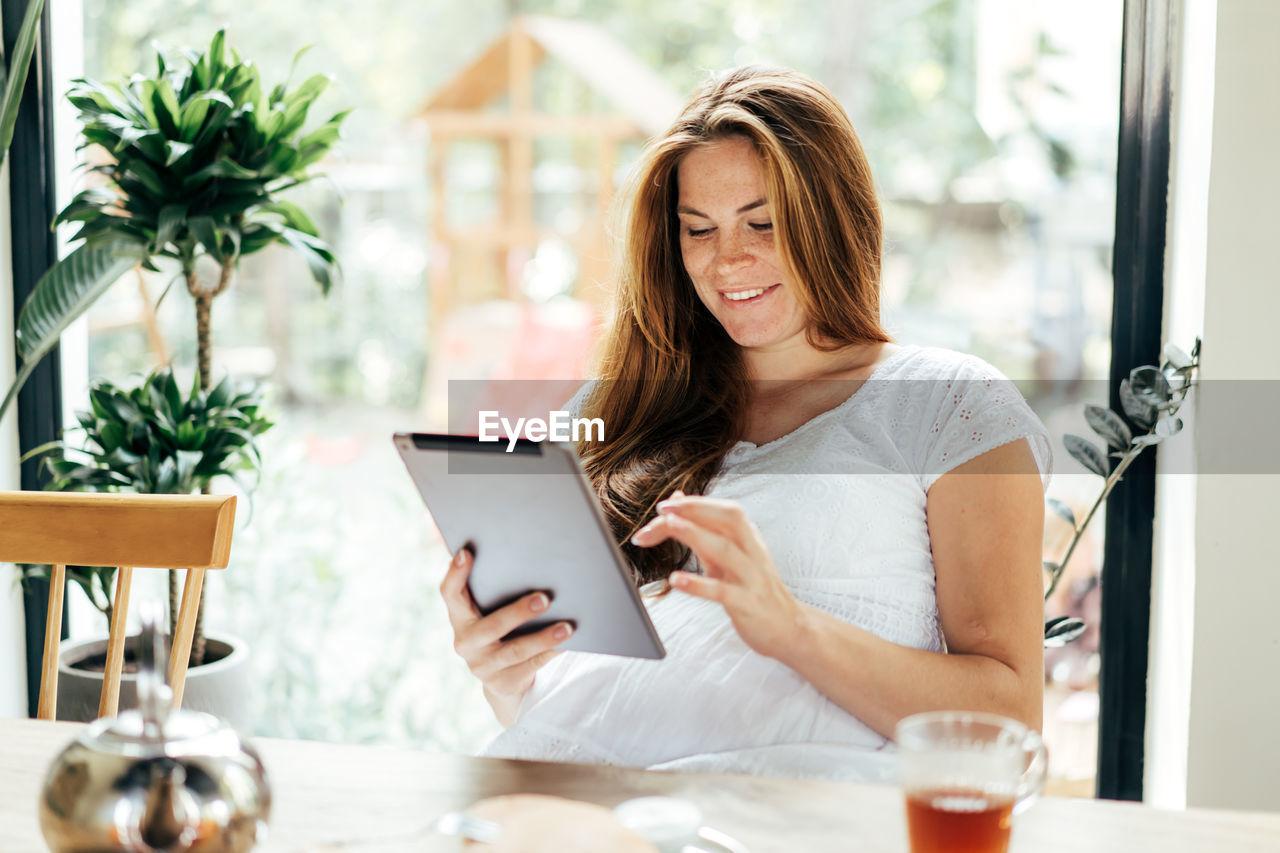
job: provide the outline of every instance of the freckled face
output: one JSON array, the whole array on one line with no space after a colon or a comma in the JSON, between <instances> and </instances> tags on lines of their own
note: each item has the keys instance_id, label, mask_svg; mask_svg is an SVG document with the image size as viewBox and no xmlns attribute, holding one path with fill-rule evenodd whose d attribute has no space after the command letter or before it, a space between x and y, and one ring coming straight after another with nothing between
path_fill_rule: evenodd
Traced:
<instances>
[{"instance_id":1,"label":"freckled face","mask_svg":"<svg viewBox=\"0 0 1280 853\"><path fill-rule=\"evenodd\" d=\"M808 321L796 300L777 250L760 159L750 141L737 135L701 145L683 157L677 169L678 191L677 209L683 263L698 296L736 343L747 349L770 351L803 335Z\"/></svg>"}]
</instances>

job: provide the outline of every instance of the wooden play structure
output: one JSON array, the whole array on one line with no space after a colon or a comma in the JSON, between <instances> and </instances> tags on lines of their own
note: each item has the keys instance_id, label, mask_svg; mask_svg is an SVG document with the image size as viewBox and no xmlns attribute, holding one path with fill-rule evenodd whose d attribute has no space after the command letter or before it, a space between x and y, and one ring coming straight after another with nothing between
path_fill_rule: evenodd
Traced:
<instances>
[{"instance_id":1,"label":"wooden play structure","mask_svg":"<svg viewBox=\"0 0 1280 853\"><path fill-rule=\"evenodd\" d=\"M569 246L578 264L572 295L598 307L603 302L610 255L606 226L624 146L638 147L647 138L664 130L679 112L680 96L624 47L592 24L539 16L520 16L474 60L434 93L417 115L429 130L428 170L433 197L430 267L430 325L434 331L455 307L493 299L522 299L521 282L525 266L543 241L553 240ZM539 184L539 148L556 144L571 151L576 209L568 219L538 206ZM485 188L459 190L451 152L466 147L490 151L494 177ZM548 103L536 83L552 64L556 73L571 75L582 95L569 105ZM489 193L488 209L468 222L453 221L453 202L458 192Z\"/></svg>"}]
</instances>

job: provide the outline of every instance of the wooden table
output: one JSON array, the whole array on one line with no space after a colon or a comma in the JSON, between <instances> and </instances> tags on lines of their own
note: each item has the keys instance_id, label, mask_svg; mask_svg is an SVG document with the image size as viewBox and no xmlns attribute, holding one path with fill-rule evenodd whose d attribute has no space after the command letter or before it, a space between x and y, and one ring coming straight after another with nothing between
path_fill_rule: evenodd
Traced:
<instances>
[{"instance_id":1,"label":"wooden table","mask_svg":"<svg viewBox=\"0 0 1280 853\"><path fill-rule=\"evenodd\" d=\"M520 792L548 793L610 806L635 796L664 795L687 797L700 805L708 823L740 839L753 853L850 850L868 853L905 853L907 846L901 792L889 786L763 779L741 776L668 773L474 758L386 748L263 739L255 741L269 772L275 799L269 840L260 850L320 853L458 849L457 842L429 830L438 815L488 796ZM1209 810L1161 811L1133 804L1048 797L1015 820L1012 853L1192 853L1236 853L1240 851L1280 851L1280 814ZM0 852L41 853L45 850L36 821L36 801L45 770L56 753L80 731L77 724L0 719Z\"/></svg>"}]
</instances>

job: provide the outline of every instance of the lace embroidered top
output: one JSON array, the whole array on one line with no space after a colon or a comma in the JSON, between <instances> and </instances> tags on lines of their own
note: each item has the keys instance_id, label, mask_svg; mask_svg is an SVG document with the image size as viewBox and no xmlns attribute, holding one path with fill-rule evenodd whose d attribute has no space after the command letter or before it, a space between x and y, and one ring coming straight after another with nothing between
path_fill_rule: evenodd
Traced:
<instances>
[{"instance_id":1,"label":"lace embroidered top","mask_svg":"<svg viewBox=\"0 0 1280 853\"><path fill-rule=\"evenodd\" d=\"M1011 382L983 360L942 349L904 346L891 353L846 401L768 444L737 443L705 493L740 502L763 534L781 578L795 598L900 645L939 652L943 647L934 589L934 570L926 524L926 493L942 474L984 452L1017 439L1027 438L1046 484L1052 456L1047 433ZM572 652L561 653L540 671L519 709L516 723L486 747L485 755L672 769L875 780L891 778L891 744L782 664L754 652L741 640L720 605L675 591L645 600L668 656L656 661Z\"/></svg>"}]
</instances>

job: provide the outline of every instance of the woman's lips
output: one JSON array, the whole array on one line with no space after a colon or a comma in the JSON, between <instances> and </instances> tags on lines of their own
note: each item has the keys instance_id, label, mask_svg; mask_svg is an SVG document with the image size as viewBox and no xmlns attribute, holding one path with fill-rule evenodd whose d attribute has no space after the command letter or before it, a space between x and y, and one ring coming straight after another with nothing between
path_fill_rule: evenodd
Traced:
<instances>
[{"instance_id":1,"label":"woman's lips","mask_svg":"<svg viewBox=\"0 0 1280 853\"><path fill-rule=\"evenodd\" d=\"M765 288L759 288L724 292L720 292L722 302L732 308L745 308L759 303L768 298L779 288L781 284L775 284ZM749 296L745 294L755 294Z\"/></svg>"}]
</instances>

